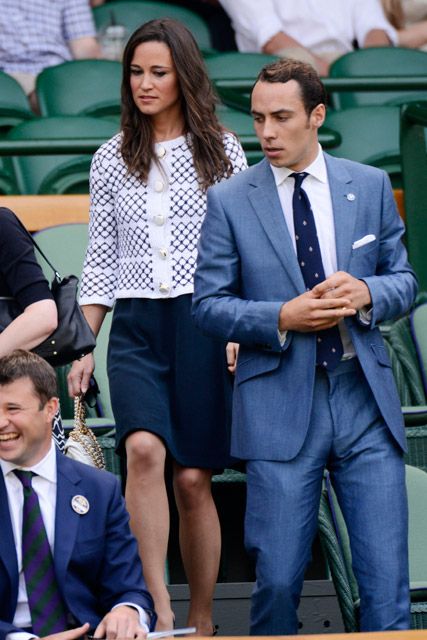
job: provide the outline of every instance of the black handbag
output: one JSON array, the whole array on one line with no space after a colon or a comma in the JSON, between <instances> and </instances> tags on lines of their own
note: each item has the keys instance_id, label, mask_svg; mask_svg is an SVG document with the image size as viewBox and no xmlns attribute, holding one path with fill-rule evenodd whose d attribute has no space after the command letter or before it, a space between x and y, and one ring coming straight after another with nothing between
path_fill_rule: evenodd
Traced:
<instances>
[{"instance_id":1,"label":"black handbag","mask_svg":"<svg viewBox=\"0 0 427 640\"><path fill-rule=\"evenodd\" d=\"M58 311L58 325L55 331L41 343L31 350L42 357L54 367L65 365L93 351L96 345L96 338L82 312L77 300L78 278L73 275L62 277L45 255L32 236L21 222L22 227L37 250L54 272L54 278L51 284L51 291ZM22 312L16 301L12 298L0 298L0 332Z\"/></svg>"}]
</instances>

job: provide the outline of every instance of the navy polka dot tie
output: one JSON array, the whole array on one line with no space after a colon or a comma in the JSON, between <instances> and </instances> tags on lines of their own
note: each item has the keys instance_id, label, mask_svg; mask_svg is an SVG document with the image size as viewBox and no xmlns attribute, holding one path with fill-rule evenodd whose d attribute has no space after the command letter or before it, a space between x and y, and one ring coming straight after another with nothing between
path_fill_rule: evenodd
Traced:
<instances>
[{"instance_id":1,"label":"navy polka dot tie","mask_svg":"<svg viewBox=\"0 0 427 640\"><path fill-rule=\"evenodd\" d=\"M293 197L293 212L297 254L298 260L307 290L311 290L315 285L325 280L325 276L317 234L315 222L309 199L301 184L308 174L304 172L291 174L295 181ZM316 363L332 371L338 365L343 353L342 344L338 327L336 326L329 329L319 331L316 335L317 344Z\"/></svg>"}]
</instances>

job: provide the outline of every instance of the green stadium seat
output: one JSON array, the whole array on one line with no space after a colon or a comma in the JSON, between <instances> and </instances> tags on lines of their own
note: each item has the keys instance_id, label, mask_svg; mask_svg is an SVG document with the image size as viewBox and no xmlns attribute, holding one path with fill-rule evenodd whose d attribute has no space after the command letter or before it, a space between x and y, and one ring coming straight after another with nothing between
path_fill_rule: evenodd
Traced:
<instances>
[{"instance_id":1,"label":"green stadium seat","mask_svg":"<svg viewBox=\"0 0 427 640\"><path fill-rule=\"evenodd\" d=\"M328 151L333 155L379 167L387 171L392 180L393 188L401 187L401 169L399 135L400 127L400 109L396 106L366 106L350 108L340 111L328 110L325 122L326 127L339 133L341 137L341 144Z\"/></svg>"},{"instance_id":2,"label":"green stadium seat","mask_svg":"<svg viewBox=\"0 0 427 640\"><path fill-rule=\"evenodd\" d=\"M250 90L259 72L264 65L279 59L275 56L261 53L251 53L227 52L213 55L209 57L205 60L209 76L217 88L222 101L229 106L239 109L243 111L249 112ZM237 90L232 86L228 88L221 88L217 85L223 80L234 82L244 81L249 84L247 90Z\"/></svg>"},{"instance_id":3,"label":"green stadium seat","mask_svg":"<svg viewBox=\"0 0 427 640\"><path fill-rule=\"evenodd\" d=\"M350 52L340 57L330 67L330 78L362 77L383 76L392 77L425 76L427 68L427 52L407 48L393 47L372 47ZM332 104L335 109L347 109L351 107L371 105L381 105L391 103L400 103L419 98L423 95L427 98L427 92L394 90L395 91L353 91L335 92L331 94Z\"/></svg>"},{"instance_id":4,"label":"green stadium seat","mask_svg":"<svg viewBox=\"0 0 427 640\"><path fill-rule=\"evenodd\" d=\"M23 121L32 119L34 115L31 109L25 93L19 83L11 76L4 72L0 71L0 135L3 136L10 128Z\"/></svg>"},{"instance_id":5,"label":"green stadium seat","mask_svg":"<svg viewBox=\"0 0 427 640\"><path fill-rule=\"evenodd\" d=\"M232 132L239 138L245 152L248 162L250 165L260 161L264 156L260 145L254 131L253 122L252 117L248 114L238 110L230 108L221 104L217 106L217 114L220 121L224 127Z\"/></svg>"},{"instance_id":6,"label":"green stadium seat","mask_svg":"<svg viewBox=\"0 0 427 640\"><path fill-rule=\"evenodd\" d=\"M24 194L46 194L89 193L88 181L91 155L31 155L27 156L14 156L11 160L19 193ZM105 119L80 116L49 117L40 118L18 125L7 134L8 140L22 141L29 140L41 140L98 138L107 140L118 131L117 123Z\"/></svg>"},{"instance_id":7,"label":"green stadium seat","mask_svg":"<svg viewBox=\"0 0 427 640\"><path fill-rule=\"evenodd\" d=\"M226 79L255 80L262 67L278 59L277 56L260 53L225 52L213 55L206 59L206 64L209 76L212 81Z\"/></svg>"},{"instance_id":8,"label":"green stadium seat","mask_svg":"<svg viewBox=\"0 0 427 640\"><path fill-rule=\"evenodd\" d=\"M36 233L34 237L41 248L61 275L74 274L80 278L85 254L88 242L88 225L78 223L58 225L44 229ZM106 364L108 340L111 323L112 313L108 313L97 338L97 346L94 354L96 366L95 376L99 388L98 405L97 411L88 409L87 424L98 433L102 433L101 438L108 437L105 432L111 431L115 425L111 407ZM68 398L66 377L69 369L68 365L57 369L57 375L61 405L61 411L66 429L71 430L73 422L73 401ZM115 463L113 471L118 473L118 462L115 458L112 442L102 440L101 447L111 450L103 452L109 458L109 468ZM52 280L52 271L39 254L38 259L47 278Z\"/></svg>"},{"instance_id":9,"label":"green stadium seat","mask_svg":"<svg viewBox=\"0 0 427 640\"><path fill-rule=\"evenodd\" d=\"M192 33L202 51L208 54L212 52L210 32L206 23L197 13L183 7L161 2L144 0L134 1L130 0L122 1L118 0L93 8L93 14L98 32L102 32L109 24L120 24L126 28L129 36L141 25L151 20L164 17L173 18L183 23Z\"/></svg>"},{"instance_id":10,"label":"green stadium seat","mask_svg":"<svg viewBox=\"0 0 427 640\"><path fill-rule=\"evenodd\" d=\"M108 60L74 60L44 69L37 78L36 90L40 109L42 116L71 115L107 116L120 114L120 92L122 72L122 67L119 62Z\"/></svg>"},{"instance_id":11,"label":"green stadium seat","mask_svg":"<svg viewBox=\"0 0 427 640\"><path fill-rule=\"evenodd\" d=\"M402 109L401 130L401 154L404 194L406 229L406 243L410 261L418 277L420 290L427 291L427 254L425 244L425 240L427 236L427 143L427 102L408 105Z\"/></svg>"}]
</instances>

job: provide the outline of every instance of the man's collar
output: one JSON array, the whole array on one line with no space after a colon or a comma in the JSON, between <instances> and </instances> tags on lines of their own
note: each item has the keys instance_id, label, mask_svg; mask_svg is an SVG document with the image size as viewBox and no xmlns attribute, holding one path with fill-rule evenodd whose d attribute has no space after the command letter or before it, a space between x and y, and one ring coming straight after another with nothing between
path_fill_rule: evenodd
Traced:
<instances>
[{"instance_id":1,"label":"man's collar","mask_svg":"<svg viewBox=\"0 0 427 640\"><path fill-rule=\"evenodd\" d=\"M53 437L49 451L43 459L35 465L24 469L29 470L46 479L51 482L56 483L56 448ZM22 468L11 462L0 460L0 466L4 477L15 469Z\"/></svg>"},{"instance_id":2,"label":"man's collar","mask_svg":"<svg viewBox=\"0 0 427 640\"><path fill-rule=\"evenodd\" d=\"M318 153L314 161L303 170L304 171L321 182L327 183L327 172L325 160L321 146L319 144ZM286 167L276 167L270 164L276 185L277 186L281 185L294 171Z\"/></svg>"}]
</instances>

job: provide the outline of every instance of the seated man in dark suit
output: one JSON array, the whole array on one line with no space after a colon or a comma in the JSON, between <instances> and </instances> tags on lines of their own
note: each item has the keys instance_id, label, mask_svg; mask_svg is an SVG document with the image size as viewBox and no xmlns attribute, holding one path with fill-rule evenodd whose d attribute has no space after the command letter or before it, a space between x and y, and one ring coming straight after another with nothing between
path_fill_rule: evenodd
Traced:
<instances>
[{"instance_id":1,"label":"seated man in dark suit","mask_svg":"<svg viewBox=\"0 0 427 640\"><path fill-rule=\"evenodd\" d=\"M145 586L136 544L128 525L128 517L117 480L113 475L69 459L55 449L51 435L52 419L58 407L55 372L46 362L34 354L20 350L0 359L0 640L23 640L36 636L43 637L52 636L57 640L72 640L89 632L100 638L122 638L143 640L156 623L152 599Z\"/></svg>"}]
</instances>

